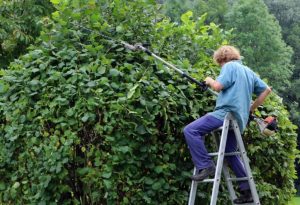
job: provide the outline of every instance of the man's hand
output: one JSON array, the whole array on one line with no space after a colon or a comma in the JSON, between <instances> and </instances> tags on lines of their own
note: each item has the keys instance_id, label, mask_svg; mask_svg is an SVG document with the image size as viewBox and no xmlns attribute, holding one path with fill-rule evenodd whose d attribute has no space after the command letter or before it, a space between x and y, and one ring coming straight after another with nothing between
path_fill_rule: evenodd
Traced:
<instances>
[{"instance_id":1,"label":"man's hand","mask_svg":"<svg viewBox=\"0 0 300 205\"><path fill-rule=\"evenodd\" d=\"M206 84L214 90L218 92L222 90L223 89L223 85L222 85L217 81L216 81L210 77L206 77L204 81L205 81Z\"/></svg>"},{"instance_id":2,"label":"man's hand","mask_svg":"<svg viewBox=\"0 0 300 205\"><path fill-rule=\"evenodd\" d=\"M211 87L212 83L213 85L214 80L210 77L206 77L205 80L204 80L207 85Z\"/></svg>"}]
</instances>

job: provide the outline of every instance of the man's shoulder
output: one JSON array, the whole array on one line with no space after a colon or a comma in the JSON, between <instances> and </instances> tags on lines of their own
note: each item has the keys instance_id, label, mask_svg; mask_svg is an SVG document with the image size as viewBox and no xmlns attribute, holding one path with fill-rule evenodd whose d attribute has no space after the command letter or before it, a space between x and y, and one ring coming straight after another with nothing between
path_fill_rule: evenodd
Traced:
<instances>
[{"instance_id":1,"label":"man's shoulder","mask_svg":"<svg viewBox=\"0 0 300 205\"><path fill-rule=\"evenodd\" d=\"M234 61L230 61L225 64L224 63L224 68L229 69L236 69L241 67L245 67L241 62L237 60L232 60Z\"/></svg>"},{"instance_id":2,"label":"man's shoulder","mask_svg":"<svg viewBox=\"0 0 300 205\"><path fill-rule=\"evenodd\" d=\"M244 71L248 72L252 74L256 74L255 73L252 69L247 66L243 64L242 63L241 61L237 60L233 61L228 62L228 67L230 67L232 69L236 69L237 71L244 72Z\"/></svg>"}]
</instances>

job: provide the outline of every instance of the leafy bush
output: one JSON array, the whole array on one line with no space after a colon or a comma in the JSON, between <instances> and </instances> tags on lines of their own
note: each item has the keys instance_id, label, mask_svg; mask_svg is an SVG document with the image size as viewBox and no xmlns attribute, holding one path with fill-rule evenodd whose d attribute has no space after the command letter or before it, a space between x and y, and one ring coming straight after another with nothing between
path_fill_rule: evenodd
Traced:
<instances>
[{"instance_id":1,"label":"leafy bush","mask_svg":"<svg viewBox=\"0 0 300 205\"><path fill-rule=\"evenodd\" d=\"M24 1L18 0L0 0L0 62L0 67L7 67L10 61L16 58L25 53L26 49L34 40L39 34L42 25L39 23L44 16L50 15L54 8L50 1L46 0L28 0Z\"/></svg>"},{"instance_id":2,"label":"leafy bush","mask_svg":"<svg viewBox=\"0 0 300 205\"><path fill-rule=\"evenodd\" d=\"M196 78L201 79L207 75L216 76L219 71L211 61L211 50L226 42L226 32L222 31L214 24L204 25L204 16L195 22L191 18L191 11L182 16L183 23L179 26L170 22L158 13L154 1L114 1L52 0L58 10L52 14L54 22L47 21L36 46L32 46L29 52L10 65L9 70L2 70L0 84L1 96L0 125L0 202L8 204L183 204L187 201L190 182L189 177L193 167L181 128L194 119L213 109L215 97L202 92L162 65L143 53L126 50L120 44L108 39L103 35L133 43L140 42L150 42L153 51L176 64ZM274 137L266 138L259 135L253 125L246 134L251 162L263 204L282 204L293 195L294 160L296 151L295 128L287 118L287 114L279 99L273 96L259 114L265 115L271 111L278 110L280 117L280 132ZM211 185L200 186L199 196L203 204L208 202L209 198L207 191ZM227 193L220 193L220 200L223 205L229 203ZM266 169L266 163L273 166ZM83 28L82 25L94 31Z\"/></svg>"}]
</instances>

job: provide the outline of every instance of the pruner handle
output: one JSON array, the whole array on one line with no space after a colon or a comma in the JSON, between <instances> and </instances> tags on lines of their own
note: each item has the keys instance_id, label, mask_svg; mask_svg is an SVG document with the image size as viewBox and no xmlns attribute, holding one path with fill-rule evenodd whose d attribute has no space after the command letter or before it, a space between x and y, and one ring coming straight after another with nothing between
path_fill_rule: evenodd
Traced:
<instances>
[{"instance_id":1,"label":"pruner handle","mask_svg":"<svg viewBox=\"0 0 300 205\"><path fill-rule=\"evenodd\" d=\"M182 76L186 78L190 81L196 84L202 91L206 91L208 88L208 86L204 83L206 82L201 82L196 80L185 73L183 71Z\"/></svg>"}]
</instances>

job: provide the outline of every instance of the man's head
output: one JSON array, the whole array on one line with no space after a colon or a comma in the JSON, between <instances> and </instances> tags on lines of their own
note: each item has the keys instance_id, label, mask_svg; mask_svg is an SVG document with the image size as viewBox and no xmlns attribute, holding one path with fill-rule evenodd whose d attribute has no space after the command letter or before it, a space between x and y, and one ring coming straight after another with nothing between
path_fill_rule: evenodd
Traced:
<instances>
[{"instance_id":1,"label":"man's head","mask_svg":"<svg viewBox=\"0 0 300 205\"><path fill-rule=\"evenodd\" d=\"M213 58L215 61L217 63L222 66L224 64L230 61L235 60L240 60L241 58L240 53L238 49L232 46L226 45L224 46L222 46L214 52Z\"/></svg>"}]
</instances>

